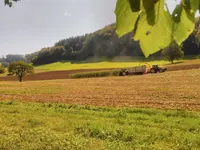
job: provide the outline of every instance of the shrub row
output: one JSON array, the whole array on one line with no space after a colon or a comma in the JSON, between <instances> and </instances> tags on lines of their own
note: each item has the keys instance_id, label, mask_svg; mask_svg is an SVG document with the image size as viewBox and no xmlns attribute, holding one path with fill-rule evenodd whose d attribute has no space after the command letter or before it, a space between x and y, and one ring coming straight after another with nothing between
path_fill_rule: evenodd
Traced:
<instances>
[{"instance_id":1,"label":"shrub row","mask_svg":"<svg viewBox=\"0 0 200 150\"><path fill-rule=\"evenodd\" d=\"M100 77L115 76L119 76L120 70L113 70L115 71L110 71L96 72L81 73L77 74L72 74L71 77L75 79L80 78L95 78Z\"/></svg>"}]
</instances>

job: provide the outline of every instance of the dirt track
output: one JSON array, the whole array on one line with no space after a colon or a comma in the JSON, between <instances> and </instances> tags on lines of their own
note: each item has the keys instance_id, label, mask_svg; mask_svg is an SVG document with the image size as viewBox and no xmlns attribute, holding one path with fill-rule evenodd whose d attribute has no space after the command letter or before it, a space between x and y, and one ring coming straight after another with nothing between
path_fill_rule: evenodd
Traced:
<instances>
[{"instance_id":1,"label":"dirt track","mask_svg":"<svg viewBox=\"0 0 200 150\"><path fill-rule=\"evenodd\" d=\"M57 71L47 72L39 73L31 75L24 77L24 79L22 80L27 81L41 80L45 80L62 79L69 79L71 74L85 72L97 71L110 70L117 70L115 69L88 69L86 70L75 70L61 71ZM200 68L200 64L185 64L183 65L170 65L165 67L169 70L168 71L188 70L191 69L198 69ZM8 76L10 77L0 77L0 81L15 81L17 80L16 77L12 76Z\"/></svg>"}]
</instances>

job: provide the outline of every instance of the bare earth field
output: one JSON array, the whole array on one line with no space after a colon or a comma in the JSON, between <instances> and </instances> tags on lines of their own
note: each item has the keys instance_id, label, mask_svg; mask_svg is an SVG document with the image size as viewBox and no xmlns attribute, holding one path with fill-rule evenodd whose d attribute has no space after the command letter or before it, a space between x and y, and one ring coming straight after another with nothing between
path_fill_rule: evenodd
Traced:
<instances>
[{"instance_id":1,"label":"bare earth field","mask_svg":"<svg viewBox=\"0 0 200 150\"><path fill-rule=\"evenodd\" d=\"M25 81L29 81L42 80L47 80L64 79L69 79L71 74L86 72L98 71L109 70L113 70L111 69L88 69L84 70L74 70L58 71L54 71L39 73L31 75L26 76L22 79ZM8 76L4 77L0 77L0 81L15 81L18 79L14 76Z\"/></svg>"},{"instance_id":2,"label":"bare earth field","mask_svg":"<svg viewBox=\"0 0 200 150\"><path fill-rule=\"evenodd\" d=\"M158 108L169 109L185 109L189 110L200 111L200 69L192 69L190 70L172 71L160 74L156 74L139 76L117 77L98 78L92 79L72 79L58 80L34 81L21 82L23 83L15 82L8 82L4 81L0 82L0 101L11 100L15 100L37 102L58 102L70 104L91 105L97 106L132 107Z\"/></svg>"}]
</instances>

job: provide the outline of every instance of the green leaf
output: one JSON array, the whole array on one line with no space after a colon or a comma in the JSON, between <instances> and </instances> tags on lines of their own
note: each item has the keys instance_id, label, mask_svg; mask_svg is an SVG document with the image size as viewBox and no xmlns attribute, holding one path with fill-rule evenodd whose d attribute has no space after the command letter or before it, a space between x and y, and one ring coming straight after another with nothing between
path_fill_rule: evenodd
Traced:
<instances>
[{"instance_id":1,"label":"green leaf","mask_svg":"<svg viewBox=\"0 0 200 150\"><path fill-rule=\"evenodd\" d=\"M190 11L192 13L197 13L195 12L199 9L200 1L200 0L182 0L182 4L185 8L186 9Z\"/></svg>"},{"instance_id":2,"label":"green leaf","mask_svg":"<svg viewBox=\"0 0 200 150\"><path fill-rule=\"evenodd\" d=\"M187 7L186 7L183 5L178 5L175 9L172 15L173 23L172 30L173 38L179 45L193 32L195 25L195 13L191 11L190 12L191 8Z\"/></svg>"},{"instance_id":3,"label":"green leaf","mask_svg":"<svg viewBox=\"0 0 200 150\"><path fill-rule=\"evenodd\" d=\"M141 0L129 0L129 2L131 6L131 8L133 12L137 12L141 10L140 8L141 6Z\"/></svg>"},{"instance_id":4,"label":"green leaf","mask_svg":"<svg viewBox=\"0 0 200 150\"><path fill-rule=\"evenodd\" d=\"M136 23L137 19L139 15L139 11L140 10L136 8L139 6L137 6L134 8L138 10L138 11L132 11L133 6L131 6L130 2L132 1L130 0L131 1L127 0L118 0L117 3L115 12L116 16L116 25L117 29L116 32L118 35L120 37L133 30Z\"/></svg>"},{"instance_id":5,"label":"green leaf","mask_svg":"<svg viewBox=\"0 0 200 150\"><path fill-rule=\"evenodd\" d=\"M168 11L165 11L164 6L164 0L155 1L152 1L148 0L148 9L144 9L147 11L143 11L140 15L138 20L137 27L135 30L136 31L134 37L135 40L139 40L141 48L145 56L148 57L149 55L154 53L166 47L171 43L172 39L172 28L171 30L172 24L172 20L170 15Z\"/></svg>"}]
</instances>

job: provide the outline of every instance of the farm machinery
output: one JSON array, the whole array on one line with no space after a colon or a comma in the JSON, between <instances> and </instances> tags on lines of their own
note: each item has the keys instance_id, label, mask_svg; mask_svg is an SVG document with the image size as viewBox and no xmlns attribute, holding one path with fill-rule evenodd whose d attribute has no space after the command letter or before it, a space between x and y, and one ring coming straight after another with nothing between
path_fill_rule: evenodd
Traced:
<instances>
[{"instance_id":1,"label":"farm machinery","mask_svg":"<svg viewBox=\"0 0 200 150\"><path fill-rule=\"evenodd\" d=\"M168 69L166 68L162 68L157 65L153 65L151 68L150 65L143 65L141 66L134 67L130 68L124 69L121 70L119 75L121 76L134 75L139 75L153 73L161 73L166 71Z\"/></svg>"}]
</instances>

